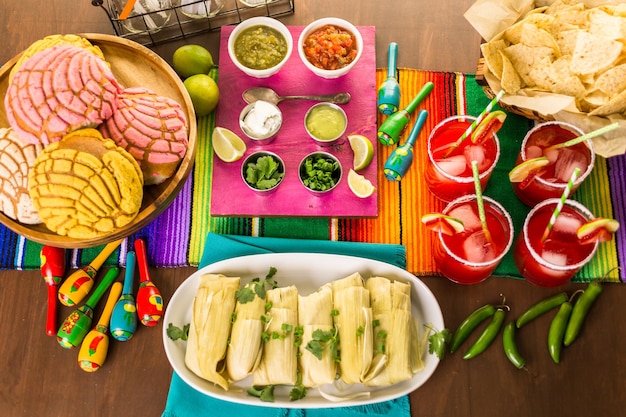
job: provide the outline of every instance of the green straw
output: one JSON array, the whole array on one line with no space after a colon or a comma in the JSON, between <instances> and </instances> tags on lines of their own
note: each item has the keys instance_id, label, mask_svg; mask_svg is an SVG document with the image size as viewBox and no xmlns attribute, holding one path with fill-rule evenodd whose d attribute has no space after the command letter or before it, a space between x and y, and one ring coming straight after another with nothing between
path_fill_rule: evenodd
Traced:
<instances>
[{"instance_id":1,"label":"green straw","mask_svg":"<svg viewBox=\"0 0 626 417\"><path fill-rule=\"evenodd\" d=\"M564 205L566 200L573 189L574 183L580 173L580 168L576 167L570 179L567 184L561 197L554 211L546 228L542 237L542 242L546 240L554 225L554 224Z\"/></svg>"},{"instance_id":2,"label":"green straw","mask_svg":"<svg viewBox=\"0 0 626 417\"><path fill-rule=\"evenodd\" d=\"M492 241L491 235L488 229L487 225L483 199L478 168L478 163L475 159L471 163L473 175L475 190L477 201L478 211L479 217L483 231L488 242L491 243Z\"/></svg>"},{"instance_id":3,"label":"green straw","mask_svg":"<svg viewBox=\"0 0 626 417\"><path fill-rule=\"evenodd\" d=\"M616 122L611 124L578 137L565 142L553 145L546 148L548 150L553 149L557 149L572 146L585 141L592 138L603 134L618 128L620 123Z\"/></svg>"},{"instance_id":4,"label":"green straw","mask_svg":"<svg viewBox=\"0 0 626 417\"><path fill-rule=\"evenodd\" d=\"M486 107L467 129L456 142L453 143L448 150L443 156L443 159L447 157L471 134L478 125L492 109L502 97L506 93L502 89L490 102Z\"/></svg>"}]
</instances>

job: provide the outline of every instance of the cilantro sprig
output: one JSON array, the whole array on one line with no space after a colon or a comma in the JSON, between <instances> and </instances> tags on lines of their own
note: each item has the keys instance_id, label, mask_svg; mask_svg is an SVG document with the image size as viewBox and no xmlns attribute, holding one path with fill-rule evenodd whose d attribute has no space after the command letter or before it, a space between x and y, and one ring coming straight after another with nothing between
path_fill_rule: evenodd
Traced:
<instances>
[{"instance_id":1,"label":"cilantro sprig","mask_svg":"<svg viewBox=\"0 0 626 417\"><path fill-rule=\"evenodd\" d=\"M429 353L434 354L440 359L444 359L452 334L448 329L444 329L439 331L435 329L432 325L428 324L425 325L430 333L428 337L429 345Z\"/></svg>"},{"instance_id":2,"label":"cilantro sprig","mask_svg":"<svg viewBox=\"0 0 626 417\"><path fill-rule=\"evenodd\" d=\"M261 299L265 299L267 290L268 288L273 289L277 287L278 285L277 281L272 279L277 272L277 268L273 267L270 267L269 272L262 281L258 276L252 280L247 284L236 292L237 301L243 304L253 301L256 295Z\"/></svg>"},{"instance_id":3,"label":"cilantro sprig","mask_svg":"<svg viewBox=\"0 0 626 417\"><path fill-rule=\"evenodd\" d=\"M188 336L190 325L189 323L185 325L181 328L176 326L171 323L170 322L166 331L167 334L170 339L175 341L179 339L185 341L188 339Z\"/></svg>"},{"instance_id":4,"label":"cilantro sprig","mask_svg":"<svg viewBox=\"0 0 626 417\"><path fill-rule=\"evenodd\" d=\"M317 359L321 360L324 349L329 349L331 353L331 356L334 362L340 362L339 345L339 336L336 327L329 330L324 330L318 329L313 331L311 340L306 344L306 350L312 353Z\"/></svg>"}]
</instances>

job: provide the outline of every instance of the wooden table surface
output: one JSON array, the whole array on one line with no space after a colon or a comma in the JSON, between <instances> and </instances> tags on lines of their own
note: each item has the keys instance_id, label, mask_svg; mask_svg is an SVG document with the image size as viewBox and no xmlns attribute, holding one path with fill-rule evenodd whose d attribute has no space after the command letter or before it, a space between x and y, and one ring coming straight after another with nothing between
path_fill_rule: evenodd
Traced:
<instances>
[{"instance_id":1,"label":"wooden table surface","mask_svg":"<svg viewBox=\"0 0 626 417\"><path fill-rule=\"evenodd\" d=\"M606 285L600 300L593 308L579 340L564 351L560 365L554 364L548 355L546 341L550 317L544 316L518 333L519 348L526 358L529 372L514 368L504 356L500 339L480 357L465 362L458 353L447 357L426 384L411 394L412 416L535 416L559 416L624 415L626 408L626 357L625 353L626 327L617 322L626 316L626 287L618 284ZM77 351L61 349L54 338L45 335L46 287L38 271L1 271L0 279L0 415L16 417L132 416L159 417L164 408L172 371L163 351L160 325L156 328L141 327L129 342L111 344L107 361L102 369L91 375L80 370L76 362ZM287 25L304 25L314 19L330 15L345 18L358 25L376 25L377 67L386 66L386 46L391 40L400 43L398 66L429 70L475 72L480 38L462 16L472 0L351 1L337 0L295 0L295 14L281 19ZM91 32L112 33L111 25L102 11L85 0L18 0L0 0L0 21L1 33L0 64L5 62L34 41L49 34ZM512 306L511 317L516 316L533 303L560 290L571 292L584 286L572 284L556 289L542 289L518 280L495 278L476 286L459 286L441 278L424 278L440 302L447 327L454 329L466 315L479 306L499 300L501 294L506 295ZM151 270L152 277L162 292L166 302L181 282L196 269L190 268ZM184 42L204 44L217 57L219 34L215 32L188 39ZM169 61L172 51L183 42L174 42L154 49Z\"/></svg>"}]
</instances>

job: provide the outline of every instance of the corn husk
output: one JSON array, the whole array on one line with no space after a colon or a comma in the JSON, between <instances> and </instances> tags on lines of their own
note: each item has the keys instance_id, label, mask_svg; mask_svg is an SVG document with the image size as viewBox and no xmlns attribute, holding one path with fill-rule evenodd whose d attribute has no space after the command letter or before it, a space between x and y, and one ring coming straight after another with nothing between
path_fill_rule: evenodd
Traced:
<instances>
[{"instance_id":1,"label":"corn husk","mask_svg":"<svg viewBox=\"0 0 626 417\"><path fill-rule=\"evenodd\" d=\"M321 359L315 356L311 351L307 350L307 346L313 339L313 333L318 330L325 332L331 331L334 327L332 313L333 308L332 293L332 288L331 284L326 284L317 291L307 296L299 296L298 307L298 319L299 325L302 329L302 342L299 347L300 356L299 362L302 378L302 384L306 387L317 387L321 385L332 383L335 380L337 367L330 348L327 346L322 350Z\"/></svg>"},{"instance_id":2,"label":"corn husk","mask_svg":"<svg viewBox=\"0 0 626 417\"><path fill-rule=\"evenodd\" d=\"M229 277L219 274L206 274L200 277L200 284L194 299L185 359L186 366L197 375L219 386L225 390L229 390L229 383L224 375L224 363L231 327L231 319L236 303L236 292L239 288L240 282L240 277Z\"/></svg>"},{"instance_id":3,"label":"corn husk","mask_svg":"<svg viewBox=\"0 0 626 417\"><path fill-rule=\"evenodd\" d=\"M237 302L231 332L230 341L227 352L226 359L226 368L229 376L232 381L238 381L250 375L258 365L261 357L262 334L264 330L264 325L262 318L265 312L265 299L260 298L255 292L253 300L245 303ZM253 289L254 283L248 283L243 287Z\"/></svg>"},{"instance_id":4,"label":"corn husk","mask_svg":"<svg viewBox=\"0 0 626 417\"><path fill-rule=\"evenodd\" d=\"M253 385L263 386L284 384L295 385L297 378L297 348L295 344L295 329L298 324L298 292L296 287L292 286L267 290L266 301L272 305L266 313L269 319L266 331L270 336L268 340L263 343L263 351L260 363L253 373ZM289 325L292 330L286 331L282 325ZM271 336L276 335L281 337Z\"/></svg>"},{"instance_id":5,"label":"corn husk","mask_svg":"<svg viewBox=\"0 0 626 417\"><path fill-rule=\"evenodd\" d=\"M373 329L376 352L374 362L379 363L384 360L385 365L379 372L366 381L366 385L373 386L384 386L407 380L412 377L411 346L411 332L412 320L411 313L410 284L392 280L382 277L371 277L366 281L365 288L369 290L374 323L378 324Z\"/></svg>"},{"instance_id":6,"label":"corn husk","mask_svg":"<svg viewBox=\"0 0 626 417\"><path fill-rule=\"evenodd\" d=\"M334 318L339 335L341 360L339 365L342 381L348 384L360 383L364 381L372 363L373 353L372 324L372 311L370 307L370 298L369 291L363 286L363 279L360 274L356 273L344 278L333 282L333 307L338 313Z\"/></svg>"}]
</instances>

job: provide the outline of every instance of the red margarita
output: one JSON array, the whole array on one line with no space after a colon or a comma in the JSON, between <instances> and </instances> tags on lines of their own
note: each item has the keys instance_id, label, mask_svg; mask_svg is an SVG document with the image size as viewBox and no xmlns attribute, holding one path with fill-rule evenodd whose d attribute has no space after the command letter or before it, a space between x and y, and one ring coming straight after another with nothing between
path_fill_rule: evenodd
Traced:
<instances>
[{"instance_id":1,"label":"red margarita","mask_svg":"<svg viewBox=\"0 0 626 417\"><path fill-rule=\"evenodd\" d=\"M521 182L512 183L513 190L520 200L531 207L541 201L551 198L560 198L575 168L579 168L581 173L575 182L572 192L576 190L593 169L595 160L595 153L590 140L567 147L559 148L550 148L551 146L566 142L584 134L581 130L574 126L563 122L548 122L537 125L529 131L523 141L516 165L528 160L545 156L549 160L549 164L530 174L531 176Z\"/></svg>"},{"instance_id":2,"label":"red margarita","mask_svg":"<svg viewBox=\"0 0 626 417\"><path fill-rule=\"evenodd\" d=\"M478 164L481 187L483 191L494 169L500 155L499 141L495 134L481 144L474 144L468 136L457 148L450 152L451 145L460 138L475 119L475 117L460 115L448 118L440 122L431 132L428 141L428 150L429 162L426 167L425 174L426 182L431 192L441 199L448 202L460 196L469 194L475 191L471 164L472 160L477 160Z\"/></svg>"},{"instance_id":3,"label":"red margarita","mask_svg":"<svg viewBox=\"0 0 626 417\"><path fill-rule=\"evenodd\" d=\"M512 244L514 231L510 215L499 203L488 197L483 198L487 228L491 239L485 236L479 216L476 194L472 194L458 198L447 205L442 214L452 217L463 221L464 231L451 235L447 235L440 232L434 247L434 258L437 266L444 276L452 281L463 284L474 284L485 280L492 274L502 258L508 251Z\"/></svg>"},{"instance_id":4,"label":"red margarita","mask_svg":"<svg viewBox=\"0 0 626 417\"><path fill-rule=\"evenodd\" d=\"M591 212L581 204L572 200L567 200L556 220L547 238L543 241L543 235L558 203L559 199L550 199L536 205L529 213L524 223L523 228L515 244L513 255L515 264L522 275L527 281L542 287L551 287L565 284L587 263L591 260L594 255L598 245L597 241L585 244L581 243L576 234L578 228L594 218Z\"/></svg>"}]
</instances>

